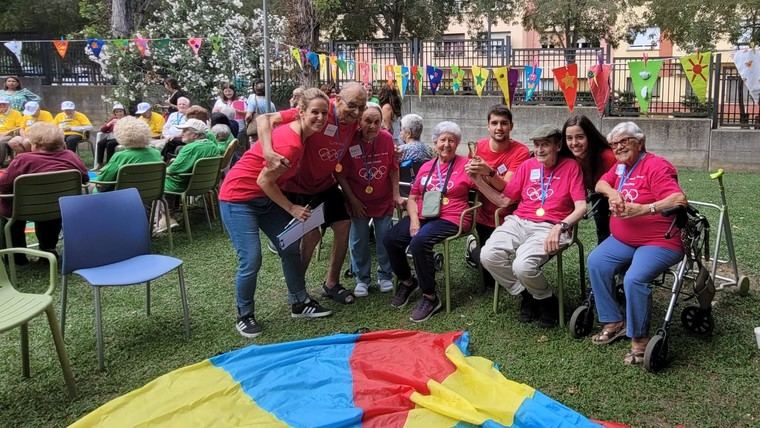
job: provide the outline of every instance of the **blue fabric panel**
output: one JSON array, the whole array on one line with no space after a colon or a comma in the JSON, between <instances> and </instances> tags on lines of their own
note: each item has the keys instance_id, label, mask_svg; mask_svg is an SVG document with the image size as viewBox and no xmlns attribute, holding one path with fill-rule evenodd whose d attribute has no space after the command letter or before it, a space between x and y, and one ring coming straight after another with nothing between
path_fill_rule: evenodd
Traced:
<instances>
[{"instance_id":1,"label":"blue fabric panel","mask_svg":"<svg viewBox=\"0 0 760 428\"><path fill-rule=\"evenodd\" d=\"M578 427L582 428L589 427L601 427L598 424L591 422L588 418L543 394L536 390L533 397L525 400L518 410L512 428L536 428L540 427L565 428Z\"/></svg>"}]
</instances>

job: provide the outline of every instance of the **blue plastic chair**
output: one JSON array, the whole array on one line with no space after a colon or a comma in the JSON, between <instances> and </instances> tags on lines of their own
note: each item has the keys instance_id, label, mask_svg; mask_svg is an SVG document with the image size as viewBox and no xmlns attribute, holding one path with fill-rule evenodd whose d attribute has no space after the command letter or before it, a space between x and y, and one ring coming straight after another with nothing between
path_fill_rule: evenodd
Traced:
<instances>
[{"instance_id":1,"label":"blue plastic chair","mask_svg":"<svg viewBox=\"0 0 760 428\"><path fill-rule=\"evenodd\" d=\"M137 189L130 188L122 190L88 195L63 197L59 201L62 216L64 237L62 263L62 301L61 332L65 332L67 301L67 278L70 273L75 273L93 286L95 305L97 352L99 369L104 369L104 348L102 328L101 287L134 285L146 282L146 313L150 316L150 282L177 268L179 279L179 288L184 318L185 333L189 338L190 330L187 297L181 260L169 256L150 254L149 227L143 204Z\"/></svg>"}]
</instances>

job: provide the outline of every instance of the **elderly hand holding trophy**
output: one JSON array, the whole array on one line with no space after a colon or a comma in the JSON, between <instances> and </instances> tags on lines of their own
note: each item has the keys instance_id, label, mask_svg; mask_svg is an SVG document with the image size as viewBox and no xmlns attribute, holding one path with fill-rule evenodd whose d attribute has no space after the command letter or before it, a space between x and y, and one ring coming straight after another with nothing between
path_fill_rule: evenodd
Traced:
<instances>
[{"instance_id":1,"label":"elderly hand holding trophy","mask_svg":"<svg viewBox=\"0 0 760 428\"><path fill-rule=\"evenodd\" d=\"M484 176L483 178L493 177L497 172L487 164L481 157L477 155L477 143L473 141L469 141L467 144L468 146L470 159L465 167L465 171L471 176Z\"/></svg>"}]
</instances>

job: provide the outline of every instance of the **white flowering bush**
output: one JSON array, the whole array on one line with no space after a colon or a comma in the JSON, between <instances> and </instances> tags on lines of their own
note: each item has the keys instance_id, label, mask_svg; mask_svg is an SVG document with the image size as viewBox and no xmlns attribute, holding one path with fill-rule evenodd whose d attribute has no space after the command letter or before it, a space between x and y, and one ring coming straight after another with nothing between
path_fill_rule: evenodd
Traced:
<instances>
[{"instance_id":1,"label":"white flowering bush","mask_svg":"<svg viewBox=\"0 0 760 428\"><path fill-rule=\"evenodd\" d=\"M99 60L106 75L116 81L113 96L108 100L131 104L143 100L159 102L165 99L162 83L164 77L176 78L195 104L210 106L218 92L219 83L225 81L248 85L255 78L263 76L261 55L263 24L262 12L257 9L253 18L241 15L242 2L238 0L167 0L164 6L140 32L141 37L150 38L148 54L143 58L133 43L126 49L108 43L101 53ZM284 19L270 16L270 40L276 41L283 28ZM197 57L186 41L193 36L204 39ZM239 93L247 93L248 87L239 87Z\"/></svg>"}]
</instances>

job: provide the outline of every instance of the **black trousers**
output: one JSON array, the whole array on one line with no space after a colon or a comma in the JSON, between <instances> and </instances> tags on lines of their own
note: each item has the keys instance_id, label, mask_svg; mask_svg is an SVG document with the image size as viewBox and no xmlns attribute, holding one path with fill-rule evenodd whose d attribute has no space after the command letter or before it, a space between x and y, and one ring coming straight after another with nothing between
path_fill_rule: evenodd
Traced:
<instances>
[{"instance_id":1,"label":"black trousers","mask_svg":"<svg viewBox=\"0 0 760 428\"><path fill-rule=\"evenodd\" d=\"M97 145L96 159L96 163L100 165L104 164L114 155L116 147L119 145L116 139L104 139L99 141Z\"/></svg>"},{"instance_id":2,"label":"black trousers","mask_svg":"<svg viewBox=\"0 0 760 428\"><path fill-rule=\"evenodd\" d=\"M76 152L78 144L83 141L83 137L79 135L69 135L65 136L65 142L68 150L70 150Z\"/></svg>"},{"instance_id":3,"label":"black trousers","mask_svg":"<svg viewBox=\"0 0 760 428\"><path fill-rule=\"evenodd\" d=\"M55 219L53 220L35 222L35 232L39 245L39 249L43 251L51 251L55 250L62 227L62 219ZM26 221L22 220L18 220L11 225L11 246L16 247L24 248L27 246L25 233ZM27 258L22 254L18 254L14 256L17 262L22 263Z\"/></svg>"}]
</instances>

